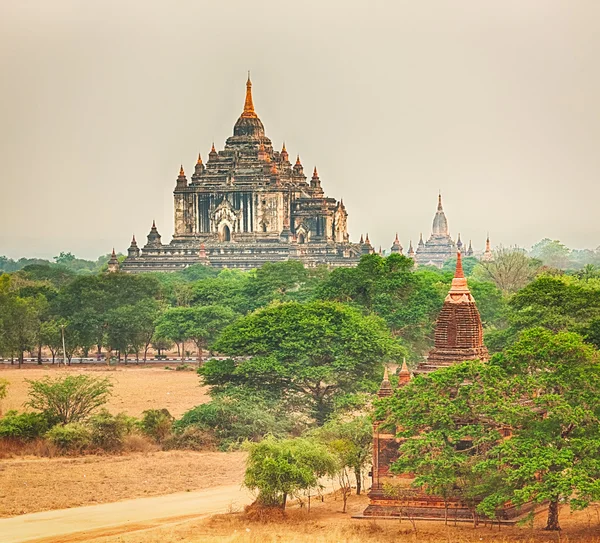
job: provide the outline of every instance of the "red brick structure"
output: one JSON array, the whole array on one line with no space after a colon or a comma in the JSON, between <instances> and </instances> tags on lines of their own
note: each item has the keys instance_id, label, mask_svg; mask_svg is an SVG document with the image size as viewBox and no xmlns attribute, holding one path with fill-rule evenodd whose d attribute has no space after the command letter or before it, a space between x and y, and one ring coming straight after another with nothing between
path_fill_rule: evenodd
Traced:
<instances>
[{"instance_id":1,"label":"red brick structure","mask_svg":"<svg viewBox=\"0 0 600 543\"><path fill-rule=\"evenodd\" d=\"M413 478L411 474L393 474L389 467L397 459L400 440L393 429L384 429L379 422L375 422L373 434L373 452L372 485L369 493L370 503L363 513L363 517L373 517L388 518L407 517L425 519L444 519L446 505L443 498L426 494L421 490L411 486ZM414 374L427 374L437 369L468 360L489 360L488 350L483 343L483 332L480 316L463 273L461 254L458 252L455 276L436 323L434 348L430 352L426 361L418 366ZM448 519L472 520L471 510L458 500L450 500L448 504ZM386 370L378 396L383 397L391 396L393 392ZM512 522L522 512L515 508L506 506L502 515L504 522ZM404 386L412 379L405 362L399 374L398 387ZM390 496L390 487L394 487L394 497Z\"/></svg>"}]
</instances>

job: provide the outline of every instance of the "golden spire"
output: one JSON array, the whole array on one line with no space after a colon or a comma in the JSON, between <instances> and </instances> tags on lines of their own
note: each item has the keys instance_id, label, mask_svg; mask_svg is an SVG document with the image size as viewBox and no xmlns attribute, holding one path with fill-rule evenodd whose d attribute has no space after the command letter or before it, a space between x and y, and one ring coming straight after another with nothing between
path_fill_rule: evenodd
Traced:
<instances>
[{"instance_id":1,"label":"golden spire","mask_svg":"<svg viewBox=\"0 0 600 543\"><path fill-rule=\"evenodd\" d=\"M181 164L180 169L179 176L181 177L185 176L185 173L182 165Z\"/></svg>"},{"instance_id":2,"label":"golden spire","mask_svg":"<svg viewBox=\"0 0 600 543\"><path fill-rule=\"evenodd\" d=\"M213 153L216 153L216 150L214 144L214 140L212 144L211 151L209 152Z\"/></svg>"},{"instance_id":3,"label":"golden spire","mask_svg":"<svg viewBox=\"0 0 600 543\"><path fill-rule=\"evenodd\" d=\"M197 163L198 165L202 165L202 160L200 152L198 156Z\"/></svg>"},{"instance_id":4,"label":"golden spire","mask_svg":"<svg viewBox=\"0 0 600 543\"><path fill-rule=\"evenodd\" d=\"M248 77L246 85L246 95L245 99L244 110L241 116L245 118L256 118L257 114L255 113L254 108L252 96L252 83L250 79L250 72L248 72Z\"/></svg>"},{"instance_id":5,"label":"golden spire","mask_svg":"<svg viewBox=\"0 0 600 543\"><path fill-rule=\"evenodd\" d=\"M301 165L299 154L298 153L296 162L295 164L298 166L302 166Z\"/></svg>"},{"instance_id":6,"label":"golden spire","mask_svg":"<svg viewBox=\"0 0 600 543\"><path fill-rule=\"evenodd\" d=\"M285 142L284 140L282 148L282 153L287 153Z\"/></svg>"},{"instance_id":7,"label":"golden spire","mask_svg":"<svg viewBox=\"0 0 600 543\"><path fill-rule=\"evenodd\" d=\"M313 173L313 178L318 178L318 175L317 168L315 165Z\"/></svg>"}]
</instances>

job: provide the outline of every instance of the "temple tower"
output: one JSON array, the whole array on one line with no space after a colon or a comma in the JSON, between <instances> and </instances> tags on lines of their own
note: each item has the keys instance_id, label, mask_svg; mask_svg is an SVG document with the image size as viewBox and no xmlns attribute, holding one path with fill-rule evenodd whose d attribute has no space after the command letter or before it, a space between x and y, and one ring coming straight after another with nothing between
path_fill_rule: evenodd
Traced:
<instances>
[{"instance_id":1,"label":"temple tower","mask_svg":"<svg viewBox=\"0 0 600 543\"><path fill-rule=\"evenodd\" d=\"M487 348L483 345L483 330L480 315L468 286L463 270L461 253L458 251L455 275L450 289L436 323L434 341L434 347L430 352L425 363L421 364L417 369L416 373L425 373L460 362L467 360L488 360L489 356Z\"/></svg>"}]
</instances>

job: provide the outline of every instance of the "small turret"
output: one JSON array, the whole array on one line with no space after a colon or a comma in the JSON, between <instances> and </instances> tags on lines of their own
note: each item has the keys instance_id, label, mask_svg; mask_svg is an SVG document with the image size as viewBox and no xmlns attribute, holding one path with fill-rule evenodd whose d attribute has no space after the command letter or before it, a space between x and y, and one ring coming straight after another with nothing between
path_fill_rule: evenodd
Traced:
<instances>
[{"instance_id":1,"label":"small turret","mask_svg":"<svg viewBox=\"0 0 600 543\"><path fill-rule=\"evenodd\" d=\"M119 271L120 266L113 246L111 257L108 262L107 267L108 274L109 273L115 273Z\"/></svg>"},{"instance_id":2,"label":"small turret","mask_svg":"<svg viewBox=\"0 0 600 543\"><path fill-rule=\"evenodd\" d=\"M316 166L314 168L313 175L310 182L311 188L316 191L322 191L320 179L318 173Z\"/></svg>"},{"instance_id":3,"label":"small turret","mask_svg":"<svg viewBox=\"0 0 600 543\"><path fill-rule=\"evenodd\" d=\"M210 261L208 256L206 250L204 242L202 242L198 253L199 261L199 263L205 266L210 266Z\"/></svg>"},{"instance_id":4,"label":"small turret","mask_svg":"<svg viewBox=\"0 0 600 543\"><path fill-rule=\"evenodd\" d=\"M468 257L472 257L473 255L473 251L472 244L471 240L469 240L469 244L468 248L466 252L466 256Z\"/></svg>"},{"instance_id":5,"label":"small turret","mask_svg":"<svg viewBox=\"0 0 600 543\"><path fill-rule=\"evenodd\" d=\"M305 179L303 171L303 167L301 163L299 155L297 155L297 158L295 163L293 167L293 176L297 178L301 177Z\"/></svg>"},{"instance_id":6,"label":"small turret","mask_svg":"<svg viewBox=\"0 0 600 543\"><path fill-rule=\"evenodd\" d=\"M181 164L179 174L177 178L177 188L183 188L187 187L187 179L182 165Z\"/></svg>"},{"instance_id":7,"label":"small turret","mask_svg":"<svg viewBox=\"0 0 600 543\"><path fill-rule=\"evenodd\" d=\"M403 363L401 369L398 374L398 387L400 387L404 386L408 383L409 383L412 378L411 374L409 370L405 359L403 359Z\"/></svg>"},{"instance_id":8,"label":"small turret","mask_svg":"<svg viewBox=\"0 0 600 543\"><path fill-rule=\"evenodd\" d=\"M361 245L365 244L364 243L364 238L362 234L361 235L359 243Z\"/></svg>"},{"instance_id":9,"label":"small turret","mask_svg":"<svg viewBox=\"0 0 600 543\"><path fill-rule=\"evenodd\" d=\"M415 252L413 248L412 241L413 240L410 240L408 253L408 257L412 258L413 260L415 257Z\"/></svg>"},{"instance_id":10,"label":"small turret","mask_svg":"<svg viewBox=\"0 0 600 543\"><path fill-rule=\"evenodd\" d=\"M205 171L205 167L202 161L201 154L199 154L198 157L195 167L195 169L194 173L192 177L193 182L198 182L200 178L204 173Z\"/></svg>"},{"instance_id":11,"label":"small turret","mask_svg":"<svg viewBox=\"0 0 600 543\"><path fill-rule=\"evenodd\" d=\"M462 252L463 246L463 244L461 240L461 236L459 232L458 237L458 239L456 245L457 249Z\"/></svg>"},{"instance_id":12,"label":"small turret","mask_svg":"<svg viewBox=\"0 0 600 543\"><path fill-rule=\"evenodd\" d=\"M257 156L258 160L262 161L266 161L268 160L268 156L263 142L261 141L259 145Z\"/></svg>"},{"instance_id":13,"label":"small turret","mask_svg":"<svg viewBox=\"0 0 600 543\"><path fill-rule=\"evenodd\" d=\"M418 244L418 248L420 248L424 247L425 244L424 243L422 233L420 233L420 238Z\"/></svg>"},{"instance_id":14,"label":"small turret","mask_svg":"<svg viewBox=\"0 0 600 543\"><path fill-rule=\"evenodd\" d=\"M389 380L389 375L387 365L384 369L384 375L378 393L379 398L389 397L393 395L393 390L391 384Z\"/></svg>"},{"instance_id":15,"label":"small turret","mask_svg":"<svg viewBox=\"0 0 600 543\"><path fill-rule=\"evenodd\" d=\"M128 249L128 258L136 258L140 256L140 250L137 244L137 242L135 238L135 235L133 235L130 247Z\"/></svg>"},{"instance_id":16,"label":"small turret","mask_svg":"<svg viewBox=\"0 0 600 543\"><path fill-rule=\"evenodd\" d=\"M493 259L493 255L490 242L489 233L488 233L486 241L485 250L484 255L483 253L482 260L485 261L492 261Z\"/></svg>"},{"instance_id":17,"label":"small turret","mask_svg":"<svg viewBox=\"0 0 600 543\"><path fill-rule=\"evenodd\" d=\"M151 229L147 237L147 247L158 247L162 245L161 236L156 227L154 220Z\"/></svg>"},{"instance_id":18,"label":"small turret","mask_svg":"<svg viewBox=\"0 0 600 543\"><path fill-rule=\"evenodd\" d=\"M217 160L218 160L218 154L216 150L213 142L211 149L211 150L209 153L209 158L208 162L213 162Z\"/></svg>"},{"instance_id":19,"label":"small turret","mask_svg":"<svg viewBox=\"0 0 600 543\"><path fill-rule=\"evenodd\" d=\"M393 244L391 248L391 252L394 253L399 254L403 254L403 248L400 242L398 237L398 233L397 232L393 243Z\"/></svg>"},{"instance_id":20,"label":"small turret","mask_svg":"<svg viewBox=\"0 0 600 543\"><path fill-rule=\"evenodd\" d=\"M282 150L281 151L280 155L282 162L289 162L289 155L286 149L285 142L283 142Z\"/></svg>"}]
</instances>

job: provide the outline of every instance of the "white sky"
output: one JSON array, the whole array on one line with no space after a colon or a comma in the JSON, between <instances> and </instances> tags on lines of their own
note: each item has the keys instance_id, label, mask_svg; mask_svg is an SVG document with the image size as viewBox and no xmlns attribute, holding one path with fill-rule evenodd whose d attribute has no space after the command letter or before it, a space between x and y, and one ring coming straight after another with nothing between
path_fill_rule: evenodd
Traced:
<instances>
[{"instance_id":1,"label":"white sky","mask_svg":"<svg viewBox=\"0 0 600 543\"><path fill-rule=\"evenodd\" d=\"M132 1L0 0L0 178L1 182L0 255L50 257L65 249L88 259L115 248L124 252L134 232L142 242L154 218L165 242L173 232L172 194L180 162L190 175L199 150L206 159L212 140L221 149L243 107L246 71L251 69L256 109L277 149L284 138L291 157L299 152L307 173L316 163L326 194L345 199L353 242L368 230L373 245L389 248L397 230L403 245L429 233L440 188L451 231L481 250L488 230L494 244L530 246L543 237L557 238L573 248L600 246L597 204L600 194L600 1L556 0L304 1Z\"/></svg>"}]
</instances>

